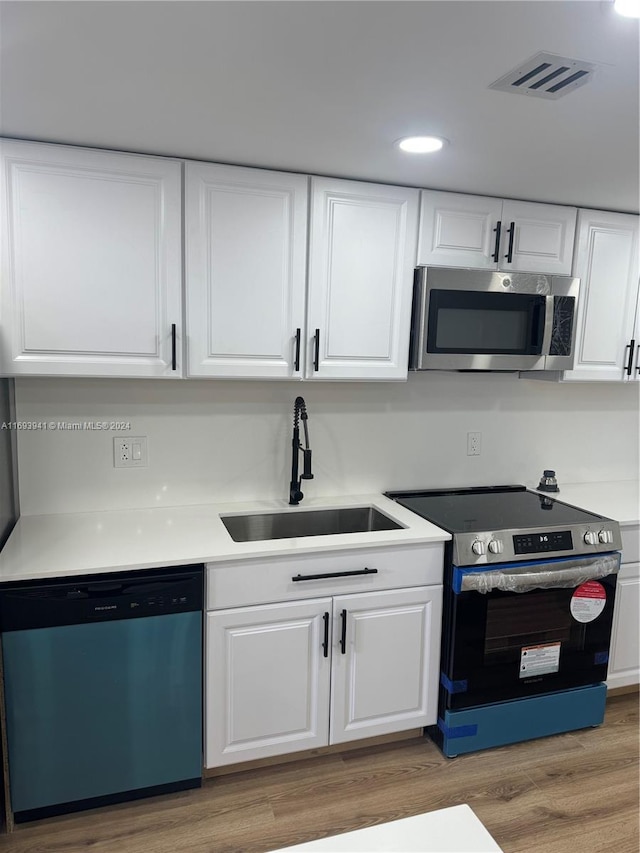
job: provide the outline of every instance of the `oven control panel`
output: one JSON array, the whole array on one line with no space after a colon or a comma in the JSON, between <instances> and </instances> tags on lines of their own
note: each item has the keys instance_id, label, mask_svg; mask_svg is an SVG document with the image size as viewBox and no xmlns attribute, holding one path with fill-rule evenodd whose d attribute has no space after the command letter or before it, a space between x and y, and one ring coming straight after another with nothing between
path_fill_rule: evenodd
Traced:
<instances>
[{"instance_id":1,"label":"oven control panel","mask_svg":"<svg viewBox=\"0 0 640 853\"><path fill-rule=\"evenodd\" d=\"M571 531L556 531L539 533L533 532L522 535L513 535L513 542L514 554L532 554L573 550L573 543Z\"/></svg>"},{"instance_id":2,"label":"oven control panel","mask_svg":"<svg viewBox=\"0 0 640 853\"><path fill-rule=\"evenodd\" d=\"M467 566L503 563L558 557L583 556L612 551L621 550L622 544L618 524L608 519L598 519L595 523L574 525L568 528L551 528L539 530L518 529L476 532L459 532L453 534L453 563L458 566Z\"/></svg>"}]
</instances>

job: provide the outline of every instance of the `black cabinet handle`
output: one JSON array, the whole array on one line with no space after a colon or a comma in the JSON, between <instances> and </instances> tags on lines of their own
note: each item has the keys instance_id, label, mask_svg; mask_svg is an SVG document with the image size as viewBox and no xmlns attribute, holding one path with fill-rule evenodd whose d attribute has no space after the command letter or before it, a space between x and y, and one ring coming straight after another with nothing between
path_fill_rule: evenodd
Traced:
<instances>
[{"instance_id":1,"label":"black cabinet handle","mask_svg":"<svg viewBox=\"0 0 640 853\"><path fill-rule=\"evenodd\" d=\"M633 338L630 343L625 348L625 355L627 350L629 350L629 353L626 366L625 371L628 376L632 376L632 369L633 359L635 348L635 341Z\"/></svg>"},{"instance_id":2,"label":"black cabinet handle","mask_svg":"<svg viewBox=\"0 0 640 853\"><path fill-rule=\"evenodd\" d=\"M505 257L508 263L512 263L513 254L513 250L515 230L515 222L511 222L508 230L509 236L509 241L507 255L506 253Z\"/></svg>"},{"instance_id":3,"label":"black cabinet handle","mask_svg":"<svg viewBox=\"0 0 640 853\"><path fill-rule=\"evenodd\" d=\"M316 372L319 370L319 336L320 330L316 328L314 336L314 352L313 367Z\"/></svg>"},{"instance_id":4,"label":"black cabinet handle","mask_svg":"<svg viewBox=\"0 0 640 853\"><path fill-rule=\"evenodd\" d=\"M340 572L336 572L308 575L303 575L299 574L292 577L292 582L296 582L314 580L356 576L374 574L378 573L378 569L363 568L365 569Z\"/></svg>"},{"instance_id":5,"label":"black cabinet handle","mask_svg":"<svg viewBox=\"0 0 640 853\"><path fill-rule=\"evenodd\" d=\"M501 231L501 221L497 221L496 227L492 230L496 233L494 252L492 256L493 261L497 263L499 259L499 250Z\"/></svg>"},{"instance_id":6,"label":"black cabinet handle","mask_svg":"<svg viewBox=\"0 0 640 853\"><path fill-rule=\"evenodd\" d=\"M341 647L341 653L344 654L346 653L346 639L347 617L347 610L343 609L341 613L342 624L340 645Z\"/></svg>"},{"instance_id":7,"label":"black cabinet handle","mask_svg":"<svg viewBox=\"0 0 640 853\"><path fill-rule=\"evenodd\" d=\"M174 372L177 368L177 359L176 336L176 324L172 324L171 328L172 344L172 354L171 358L172 364L172 369Z\"/></svg>"},{"instance_id":8,"label":"black cabinet handle","mask_svg":"<svg viewBox=\"0 0 640 853\"><path fill-rule=\"evenodd\" d=\"M299 372L300 368L300 358L301 336L301 328L296 328L295 345L294 370Z\"/></svg>"},{"instance_id":9,"label":"black cabinet handle","mask_svg":"<svg viewBox=\"0 0 640 853\"><path fill-rule=\"evenodd\" d=\"M323 650L323 655L326 659L328 656L329 632L329 613L325 612L323 616L324 624L324 639L322 644Z\"/></svg>"}]
</instances>

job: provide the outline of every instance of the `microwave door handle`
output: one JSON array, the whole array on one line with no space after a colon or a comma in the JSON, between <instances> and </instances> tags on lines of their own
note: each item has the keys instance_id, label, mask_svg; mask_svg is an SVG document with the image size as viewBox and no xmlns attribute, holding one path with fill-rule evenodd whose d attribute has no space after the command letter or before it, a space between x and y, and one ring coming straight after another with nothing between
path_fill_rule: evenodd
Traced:
<instances>
[{"instance_id":1,"label":"microwave door handle","mask_svg":"<svg viewBox=\"0 0 640 853\"><path fill-rule=\"evenodd\" d=\"M554 307L554 295L548 295L545 297L544 316L544 327L541 351L541 355L550 355L551 346L553 331Z\"/></svg>"}]
</instances>

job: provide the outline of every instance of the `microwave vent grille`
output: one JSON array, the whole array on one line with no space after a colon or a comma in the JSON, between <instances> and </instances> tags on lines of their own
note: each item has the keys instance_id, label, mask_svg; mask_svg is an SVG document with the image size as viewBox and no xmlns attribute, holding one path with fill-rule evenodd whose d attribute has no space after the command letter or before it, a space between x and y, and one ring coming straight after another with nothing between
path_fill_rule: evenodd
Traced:
<instances>
[{"instance_id":1,"label":"microwave vent grille","mask_svg":"<svg viewBox=\"0 0 640 853\"><path fill-rule=\"evenodd\" d=\"M490 89L523 95L555 100L590 82L597 68L597 64L544 52L540 52L490 85Z\"/></svg>"}]
</instances>

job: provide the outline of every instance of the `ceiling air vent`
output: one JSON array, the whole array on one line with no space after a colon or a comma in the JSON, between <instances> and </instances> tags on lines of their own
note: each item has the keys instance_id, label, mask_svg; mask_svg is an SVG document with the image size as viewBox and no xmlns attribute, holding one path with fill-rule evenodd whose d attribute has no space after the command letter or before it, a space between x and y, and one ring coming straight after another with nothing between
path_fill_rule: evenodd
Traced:
<instances>
[{"instance_id":1,"label":"ceiling air vent","mask_svg":"<svg viewBox=\"0 0 640 853\"><path fill-rule=\"evenodd\" d=\"M541 52L490 85L490 89L549 99L557 99L586 84L591 80L598 64Z\"/></svg>"}]
</instances>

